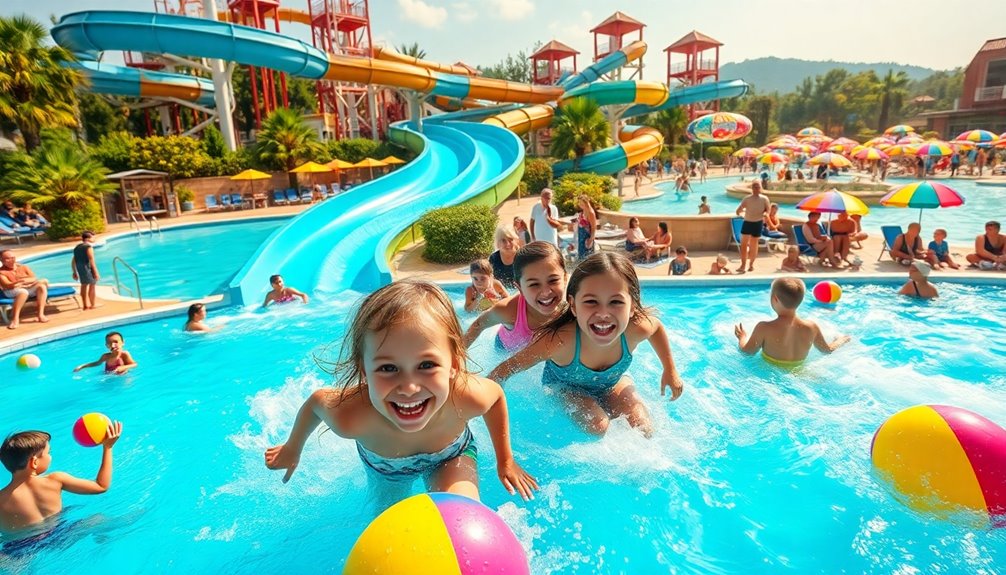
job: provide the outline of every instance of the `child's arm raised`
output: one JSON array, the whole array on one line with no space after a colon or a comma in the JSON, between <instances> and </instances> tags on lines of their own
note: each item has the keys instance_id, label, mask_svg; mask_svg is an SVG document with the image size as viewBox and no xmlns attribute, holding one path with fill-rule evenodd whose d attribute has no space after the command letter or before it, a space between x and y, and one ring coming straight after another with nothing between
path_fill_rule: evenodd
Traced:
<instances>
[{"instance_id":1,"label":"child's arm raised","mask_svg":"<svg viewBox=\"0 0 1006 575\"><path fill-rule=\"evenodd\" d=\"M486 424L496 455L498 477L511 496L517 491L525 501L534 498L532 492L539 488L536 479L525 471L514 460L511 446L508 408L502 387L494 381L472 376L469 385L465 386L465 401L470 404L475 414L481 414Z\"/></svg>"},{"instance_id":2,"label":"child's arm raised","mask_svg":"<svg viewBox=\"0 0 1006 575\"><path fill-rule=\"evenodd\" d=\"M476 341L482 332L492 326L503 323L507 316L507 308L512 299L505 299L495 303L492 307L481 314L469 327L464 336L464 344L466 348Z\"/></svg>"},{"instance_id":3,"label":"child's arm raised","mask_svg":"<svg viewBox=\"0 0 1006 575\"><path fill-rule=\"evenodd\" d=\"M825 338L819 326L814 322L815 339L814 337L814 346L823 353L829 354L833 352L843 345L851 341L851 337L847 335L837 337L829 343Z\"/></svg>"},{"instance_id":4,"label":"child's arm raised","mask_svg":"<svg viewBox=\"0 0 1006 575\"><path fill-rule=\"evenodd\" d=\"M519 373L551 357L553 353L562 343L557 334L540 337L536 336L528 346L516 353L492 370L487 377L494 381L500 382L504 381L514 374Z\"/></svg>"},{"instance_id":5,"label":"child's arm raised","mask_svg":"<svg viewBox=\"0 0 1006 575\"><path fill-rule=\"evenodd\" d=\"M646 318L650 325L646 327L651 331L647 338L662 364L663 370L661 378L661 395L666 395L666 389L670 386L672 393L671 401L680 397L683 392L684 384L676 368L666 330L661 321L655 318Z\"/></svg>"},{"instance_id":6,"label":"child's arm raised","mask_svg":"<svg viewBox=\"0 0 1006 575\"><path fill-rule=\"evenodd\" d=\"M764 341L764 330L760 328L763 324L759 321L749 338L742 324L737 324L734 329L735 336L737 337L740 351L748 355L752 355L756 353L762 348Z\"/></svg>"},{"instance_id":7,"label":"child's arm raised","mask_svg":"<svg viewBox=\"0 0 1006 575\"><path fill-rule=\"evenodd\" d=\"M112 447L121 435L122 423L117 421L109 425L102 445L102 459L96 479L92 481L78 478L63 472L56 472L49 475L50 478L60 483L61 489L73 493L86 495L103 493L109 489L111 483L113 462Z\"/></svg>"},{"instance_id":8,"label":"child's arm raised","mask_svg":"<svg viewBox=\"0 0 1006 575\"><path fill-rule=\"evenodd\" d=\"M299 459L306 441L309 436L323 420L327 402L330 396L330 389L320 389L312 393L299 410L293 427L285 444L269 448L265 452L265 464L268 469L283 469L287 470L282 480L284 484L289 481L299 463Z\"/></svg>"},{"instance_id":9,"label":"child's arm raised","mask_svg":"<svg viewBox=\"0 0 1006 575\"><path fill-rule=\"evenodd\" d=\"M107 354L102 354L99 359L88 363L82 364L74 368L73 372L75 373L83 369L95 367L104 363Z\"/></svg>"}]
</instances>

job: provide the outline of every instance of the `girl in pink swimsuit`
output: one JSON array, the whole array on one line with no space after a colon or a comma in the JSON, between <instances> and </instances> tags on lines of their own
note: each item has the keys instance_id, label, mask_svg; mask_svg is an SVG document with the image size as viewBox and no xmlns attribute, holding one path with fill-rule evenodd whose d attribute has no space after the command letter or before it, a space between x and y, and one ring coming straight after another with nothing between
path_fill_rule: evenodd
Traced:
<instances>
[{"instance_id":1,"label":"girl in pink swimsuit","mask_svg":"<svg viewBox=\"0 0 1006 575\"><path fill-rule=\"evenodd\" d=\"M113 374L120 375L137 366L137 363L132 357L130 353L124 349L124 339L121 333L112 331L105 336L105 344L109 351L101 355L98 360L77 366L73 371L77 372L84 369L104 364L104 369L106 374Z\"/></svg>"},{"instance_id":2,"label":"girl in pink swimsuit","mask_svg":"<svg viewBox=\"0 0 1006 575\"><path fill-rule=\"evenodd\" d=\"M562 254L554 244L537 241L528 244L518 250L513 262L514 274L518 287L518 293L495 304L476 319L465 334L465 345L469 347L483 331L492 326L499 324L496 341L498 346L510 352L515 352L525 347L532 341L533 331L566 309L567 305L565 287L567 278Z\"/></svg>"}]
</instances>

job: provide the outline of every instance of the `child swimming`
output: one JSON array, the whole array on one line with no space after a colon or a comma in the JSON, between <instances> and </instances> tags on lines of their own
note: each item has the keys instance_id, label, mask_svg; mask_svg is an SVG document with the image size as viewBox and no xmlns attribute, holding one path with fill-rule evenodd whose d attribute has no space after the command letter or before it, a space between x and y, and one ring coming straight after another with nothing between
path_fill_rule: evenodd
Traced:
<instances>
[{"instance_id":1,"label":"child swimming","mask_svg":"<svg viewBox=\"0 0 1006 575\"><path fill-rule=\"evenodd\" d=\"M340 386L316 390L299 410L287 443L265 450L265 465L271 469L286 469L283 481L288 482L298 465L305 441L318 424L325 423L336 435L356 441L358 453L371 477L409 486L417 477L425 478L428 490L461 494L478 500L477 450L467 421L482 416L495 449L498 477L511 494L518 492L526 501L538 487L536 481L515 462L511 450L507 404L501 387L496 382L468 373L460 325L449 298L439 287L422 281L404 280L383 287L365 298L346 335L342 357L335 370Z\"/></svg>"},{"instance_id":2,"label":"child swimming","mask_svg":"<svg viewBox=\"0 0 1006 575\"><path fill-rule=\"evenodd\" d=\"M528 244L518 250L514 258L513 267L519 293L495 304L476 319L465 333L464 342L468 348L484 330L494 325L501 324L497 334L497 344L511 353L520 350L531 342L534 331L564 310L566 297L565 289L566 273L562 254L554 244L537 241Z\"/></svg>"},{"instance_id":3,"label":"child swimming","mask_svg":"<svg viewBox=\"0 0 1006 575\"><path fill-rule=\"evenodd\" d=\"M184 331L189 332L210 332L214 330L205 323L207 315L205 304L201 303L197 303L190 305L187 311L188 318L184 326Z\"/></svg>"},{"instance_id":4,"label":"child swimming","mask_svg":"<svg viewBox=\"0 0 1006 575\"><path fill-rule=\"evenodd\" d=\"M772 308L777 314L777 318L769 321L758 322L749 338L742 324L737 324L734 329L741 352L751 355L761 350L763 358L768 362L783 366L797 366L805 360L812 346L824 353L831 353L852 339L848 336L839 336L829 343L825 338L820 328L814 321L803 319L797 316L797 309L802 302L805 294L805 284L801 279L785 277L777 279L772 283L770 300Z\"/></svg>"},{"instance_id":5,"label":"child swimming","mask_svg":"<svg viewBox=\"0 0 1006 575\"><path fill-rule=\"evenodd\" d=\"M263 308L268 306L272 303L288 303L300 297L305 305L309 299L307 295L294 288L285 286L284 281L281 275L277 274L270 277L270 284L272 289L267 295L262 305Z\"/></svg>"},{"instance_id":6,"label":"child swimming","mask_svg":"<svg viewBox=\"0 0 1006 575\"><path fill-rule=\"evenodd\" d=\"M494 303L508 296L506 289L500 281L495 279L492 266L488 260L483 258L472 262L469 267L472 284L466 288L464 310L470 312L475 310L484 311L492 307Z\"/></svg>"},{"instance_id":7,"label":"child swimming","mask_svg":"<svg viewBox=\"0 0 1006 575\"><path fill-rule=\"evenodd\" d=\"M604 435L611 419L624 415L632 427L639 429L648 437L652 434L652 427L646 407L636 392L632 380L626 372L632 361L632 352L641 341L649 341L663 367L660 385L662 395L671 388L672 401L680 396L684 387L676 368L665 328L641 303L639 282L631 261L623 255L612 252L600 252L582 261L571 274L568 287L569 308L540 328L531 344L495 368L489 378L504 379L547 359L542 382L558 390L571 410L574 420L590 433Z\"/></svg>"},{"instance_id":8,"label":"child swimming","mask_svg":"<svg viewBox=\"0 0 1006 575\"><path fill-rule=\"evenodd\" d=\"M82 364L76 367L72 372L77 372L83 369L93 367L104 364L104 370L106 374L113 373L117 375L121 375L134 368L138 365L129 352L124 349L124 339L121 333L113 331L107 334L105 338L105 344L109 351L101 355L98 359L93 362Z\"/></svg>"}]
</instances>

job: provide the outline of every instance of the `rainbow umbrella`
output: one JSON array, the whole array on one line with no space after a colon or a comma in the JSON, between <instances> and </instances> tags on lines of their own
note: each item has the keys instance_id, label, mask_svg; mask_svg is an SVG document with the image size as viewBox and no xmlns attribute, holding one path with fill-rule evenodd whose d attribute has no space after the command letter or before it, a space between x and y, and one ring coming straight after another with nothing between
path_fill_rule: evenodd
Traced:
<instances>
[{"instance_id":1,"label":"rainbow umbrella","mask_svg":"<svg viewBox=\"0 0 1006 575\"><path fill-rule=\"evenodd\" d=\"M890 156L902 156L913 155L918 148L918 144L898 144L882 150Z\"/></svg>"},{"instance_id":2,"label":"rainbow umbrella","mask_svg":"<svg viewBox=\"0 0 1006 575\"><path fill-rule=\"evenodd\" d=\"M734 152L732 155L736 157L744 158L748 158L760 156L763 152L757 148L749 147L744 147Z\"/></svg>"},{"instance_id":3,"label":"rainbow umbrella","mask_svg":"<svg viewBox=\"0 0 1006 575\"><path fill-rule=\"evenodd\" d=\"M921 136L917 134L910 134L896 140L895 144L915 144L920 143L926 140Z\"/></svg>"},{"instance_id":4,"label":"rainbow umbrella","mask_svg":"<svg viewBox=\"0 0 1006 575\"><path fill-rule=\"evenodd\" d=\"M966 200L955 190L943 184L931 181L921 181L902 186L893 190L881 199L880 203L885 206L907 208L916 208L920 209L919 223L921 224L922 210L929 209L962 206Z\"/></svg>"},{"instance_id":5,"label":"rainbow umbrella","mask_svg":"<svg viewBox=\"0 0 1006 575\"><path fill-rule=\"evenodd\" d=\"M924 143L919 146L915 153L918 156L941 156L939 157L953 155L954 151L947 142L937 141L930 141Z\"/></svg>"},{"instance_id":6,"label":"rainbow umbrella","mask_svg":"<svg viewBox=\"0 0 1006 575\"><path fill-rule=\"evenodd\" d=\"M894 145L895 141L891 138L883 136L878 136L871 139L863 143L866 147L876 147L880 144Z\"/></svg>"},{"instance_id":7,"label":"rainbow umbrella","mask_svg":"<svg viewBox=\"0 0 1006 575\"><path fill-rule=\"evenodd\" d=\"M849 138L841 137L836 139L831 142L833 144L837 144L846 145L850 147L856 146L860 144L857 141Z\"/></svg>"},{"instance_id":8,"label":"rainbow umbrella","mask_svg":"<svg viewBox=\"0 0 1006 575\"><path fill-rule=\"evenodd\" d=\"M797 132L795 136L802 138L807 137L820 136L824 135L822 131L818 128L814 127L805 127Z\"/></svg>"},{"instance_id":9,"label":"rainbow umbrella","mask_svg":"<svg viewBox=\"0 0 1006 575\"><path fill-rule=\"evenodd\" d=\"M854 155L855 158L861 160L873 161L882 160L888 160L889 158L888 154L878 149L870 147L866 147Z\"/></svg>"},{"instance_id":10,"label":"rainbow umbrella","mask_svg":"<svg viewBox=\"0 0 1006 575\"><path fill-rule=\"evenodd\" d=\"M864 202L857 197L834 189L827 191L815 193L805 198L797 204L796 208L805 211L815 211L825 213L844 213L864 215L869 214L869 209Z\"/></svg>"},{"instance_id":11,"label":"rainbow umbrella","mask_svg":"<svg viewBox=\"0 0 1006 575\"><path fill-rule=\"evenodd\" d=\"M972 129L964 132L958 135L952 142L955 143L977 145L988 145L999 138L993 133L989 131L980 129Z\"/></svg>"},{"instance_id":12,"label":"rainbow umbrella","mask_svg":"<svg viewBox=\"0 0 1006 575\"><path fill-rule=\"evenodd\" d=\"M825 151L831 152L844 153L851 150L853 148L849 144L832 142L832 143L825 147Z\"/></svg>"},{"instance_id":13,"label":"rainbow umbrella","mask_svg":"<svg viewBox=\"0 0 1006 575\"><path fill-rule=\"evenodd\" d=\"M776 152L770 152L758 156L757 161L760 163L765 164L788 163L788 158L781 154Z\"/></svg>"},{"instance_id":14,"label":"rainbow umbrella","mask_svg":"<svg viewBox=\"0 0 1006 575\"><path fill-rule=\"evenodd\" d=\"M827 166L838 168L852 166L851 162L846 158L839 154L830 152L826 152L817 155L811 158L808 163L812 165L829 165Z\"/></svg>"},{"instance_id":15,"label":"rainbow umbrella","mask_svg":"<svg viewBox=\"0 0 1006 575\"><path fill-rule=\"evenodd\" d=\"M893 134L903 136L908 133L915 132L914 128L908 125L899 124L901 125L895 125L888 128L883 133L888 135Z\"/></svg>"}]
</instances>

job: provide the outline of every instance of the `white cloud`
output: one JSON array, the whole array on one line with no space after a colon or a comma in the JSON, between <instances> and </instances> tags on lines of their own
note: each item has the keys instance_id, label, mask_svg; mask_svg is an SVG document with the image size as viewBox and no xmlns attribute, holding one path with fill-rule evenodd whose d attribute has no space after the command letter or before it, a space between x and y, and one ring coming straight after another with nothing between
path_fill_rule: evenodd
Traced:
<instances>
[{"instance_id":1,"label":"white cloud","mask_svg":"<svg viewBox=\"0 0 1006 575\"><path fill-rule=\"evenodd\" d=\"M520 20L531 14L534 10L534 4L529 0L490 0L498 16L505 20Z\"/></svg>"},{"instance_id":2,"label":"white cloud","mask_svg":"<svg viewBox=\"0 0 1006 575\"><path fill-rule=\"evenodd\" d=\"M446 9L442 7L435 7L428 4L421 0L398 0L398 4L401 11L401 16L406 19L426 28L440 28L447 18L448 14Z\"/></svg>"},{"instance_id":3,"label":"white cloud","mask_svg":"<svg viewBox=\"0 0 1006 575\"><path fill-rule=\"evenodd\" d=\"M467 2L457 2L452 5L454 11L454 15L457 20L461 22L470 22L477 19L478 14L474 8Z\"/></svg>"}]
</instances>

